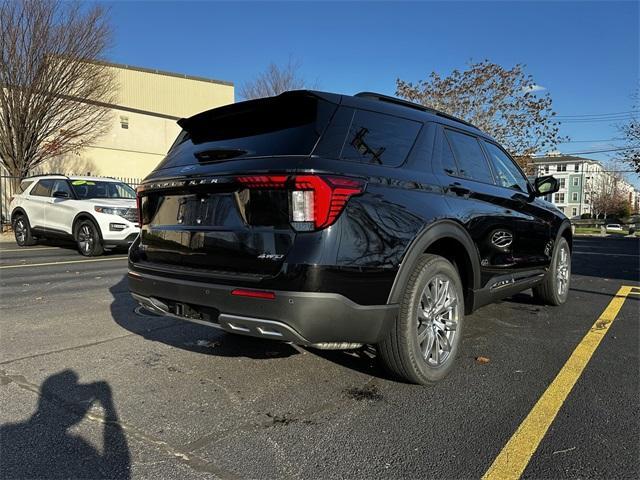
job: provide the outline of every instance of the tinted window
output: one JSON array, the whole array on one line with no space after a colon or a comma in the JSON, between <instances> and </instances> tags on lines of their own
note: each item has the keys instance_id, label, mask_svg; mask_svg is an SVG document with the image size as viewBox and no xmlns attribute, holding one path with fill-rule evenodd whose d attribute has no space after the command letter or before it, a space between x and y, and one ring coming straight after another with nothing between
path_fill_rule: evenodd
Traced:
<instances>
[{"instance_id":1,"label":"tinted window","mask_svg":"<svg viewBox=\"0 0 640 480\"><path fill-rule=\"evenodd\" d=\"M71 183L73 190L79 199L102 198L135 198L135 191L127 184L119 182L114 182L87 180L72 180Z\"/></svg>"},{"instance_id":2,"label":"tinted window","mask_svg":"<svg viewBox=\"0 0 640 480\"><path fill-rule=\"evenodd\" d=\"M415 141L421 126L421 123L384 114L360 110L356 110L353 116L341 154L341 159L390 166L397 166L403 163Z\"/></svg>"},{"instance_id":3,"label":"tinted window","mask_svg":"<svg viewBox=\"0 0 640 480\"><path fill-rule=\"evenodd\" d=\"M52 194L59 191L64 192L66 192L71 198L73 195L71 189L68 184L69 183L65 180L56 180L53 185L52 191L51 189Z\"/></svg>"},{"instance_id":4,"label":"tinted window","mask_svg":"<svg viewBox=\"0 0 640 480\"><path fill-rule=\"evenodd\" d=\"M179 123L185 129L177 138L168 156L161 163L157 168L166 168L196 163L210 163L238 158L297 155L309 155L326 127L337 106L313 96L285 95L235 104L201 113Z\"/></svg>"},{"instance_id":5,"label":"tinted window","mask_svg":"<svg viewBox=\"0 0 640 480\"><path fill-rule=\"evenodd\" d=\"M504 187L516 189L526 192L528 191L527 182L525 178L519 169L509 157L500 148L493 144L483 141L488 153L493 166L497 184Z\"/></svg>"},{"instance_id":6,"label":"tinted window","mask_svg":"<svg viewBox=\"0 0 640 480\"><path fill-rule=\"evenodd\" d=\"M18 189L19 191L19 193L21 193L28 189L28 188L33 182L33 180L23 180L20 184Z\"/></svg>"},{"instance_id":7,"label":"tinted window","mask_svg":"<svg viewBox=\"0 0 640 480\"><path fill-rule=\"evenodd\" d=\"M50 178L46 180L40 180L36 186L31 190L30 195L47 197L50 196L50 192L53 182Z\"/></svg>"},{"instance_id":8,"label":"tinted window","mask_svg":"<svg viewBox=\"0 0 640 480\"><path fill-rule=\"evenodd\" d=\"M478 140L473 136L450 130L446 130L446 135L448 138L456 159L460 176L474 180L489 183L493 183L492 175Z\"/></svg>"},{"instance_id":9,"label":"tinted window","mask_svg":"<svg viewBox=\"0 0 640 480\"><path fill-rule=\"evenodd\" d=\"M442 167L445 172L450 175L458 175L458 171L453 152L449 143L446 139L443 139L442 146L442 154L441 159Z\"/></svg>"}]
</instances>

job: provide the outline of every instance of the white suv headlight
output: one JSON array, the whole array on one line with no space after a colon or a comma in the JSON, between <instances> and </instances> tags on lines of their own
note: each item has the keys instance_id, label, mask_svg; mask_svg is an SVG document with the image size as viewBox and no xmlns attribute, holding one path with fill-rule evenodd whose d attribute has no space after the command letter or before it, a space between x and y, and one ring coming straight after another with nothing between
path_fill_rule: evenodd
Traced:
<instances>
[{"instance_id":1,"label":"white suv headlight","mask_svg":"<svg viewBox=\"0 0 640 480\"><path fill-rule=\"evenodd\" d=\"M109 207L103 206L95 206L94 209L97 212L107 214L120 216L124 218L128 212L128 208Z\"/></svg>"}]
</instances>

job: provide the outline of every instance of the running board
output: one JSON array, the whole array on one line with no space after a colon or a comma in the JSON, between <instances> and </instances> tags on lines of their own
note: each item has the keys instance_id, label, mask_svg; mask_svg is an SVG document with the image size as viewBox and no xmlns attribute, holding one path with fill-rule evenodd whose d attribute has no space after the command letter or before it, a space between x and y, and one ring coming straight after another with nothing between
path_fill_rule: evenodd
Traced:
<instances>
[{"instance_id":1,"label":"running board","mask_svg":"<svg viewBox=\"0 0 640 480\"><path fill-rule=\"evenodd\" d=\"M473 291L473 311L483 306L515 294L534 286L542 281L545 276L544 271L533 275L517 279L512 276L504 276L498 279L494 279L489 285L483 288Z\"/></svg>"}]
</instances>

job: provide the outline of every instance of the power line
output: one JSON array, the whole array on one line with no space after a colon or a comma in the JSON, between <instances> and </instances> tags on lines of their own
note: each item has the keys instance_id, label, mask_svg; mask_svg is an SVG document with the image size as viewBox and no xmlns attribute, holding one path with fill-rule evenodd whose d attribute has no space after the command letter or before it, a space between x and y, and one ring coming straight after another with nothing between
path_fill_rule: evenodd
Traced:
<instances>
[{"instance_id":1,"label":"power line","mask_svg":"<svg viewBox=\"0 0 640 480\"><path fill-rule=\"evenodd\" d=\"M564 142L558 142L559 144L580 143L589 143L608 142L612 142L623 141L627 139L620 137L616 137L618 138L605 139L583 140L572 140Z\"/></svg>"},{"instance_id":2,"label":"power line","mask_svg":"<svg viewBox=\"0 0 640 480\"><path fill-rule=\"evenodd\" d=\"M624 147L620 148L600 150L596 150L577 152L562 152L560 156L581 155L612 152L630 150L640 150L640 147ZM540 154L538 155L533 155L536 157L548 157L548 154Z\"/></svg>"},{"instance_id":3,"label":"power line","mask_svg":"<svg viewBox=\"0 0 640 480\"><path fill-rule=\"evenodd\" d=\"M614 117L594 119L571 119L567 120L556 117L555 118L559 120L560 123L564 124L568 124L591 123L612 122L616 122L632 120L636 117L632 116L628 116L626 117Z\"/></svg>"},{"instance_id":4,"label":"power line","mask_svg":"<svg viewBox=\"0 0 640 480\"><path fill-rule=\"evenodd\" d=\"M629 110L631 111L615 112L610 113L588 114L581 114L563 115L559 115L555 118L582 118L589 117L587 118L596 117L618 116L623 115L636 114L640 113L640 110Z\"/></svg>"}]
</instances>

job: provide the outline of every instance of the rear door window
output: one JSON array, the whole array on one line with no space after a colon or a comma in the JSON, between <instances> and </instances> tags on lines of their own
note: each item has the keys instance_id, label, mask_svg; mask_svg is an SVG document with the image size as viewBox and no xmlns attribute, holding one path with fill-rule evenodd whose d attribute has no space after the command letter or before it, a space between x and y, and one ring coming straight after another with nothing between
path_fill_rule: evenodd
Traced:
<instances>
[{"instance_id":1,"label":"rear door window","mask_svg":"<svg viewBox=\"0 0 640 480\"><path fill-rule=\"evenodd\" d=\"M454 154L458 168L458 176L469 179L486 183L493 183L493 177L489 165L478 140L475 136L466 134L453 130L445 129L445 135L449 142Z\"/></svg>"},{"instance_id":2,"label":"rear door window","mask_svg":"<svg viewBox=\"0 0 640 480\"><path fill-rule=\"evenodd\" d=\"M414 144L422 124L418 122L385 114L355 109L340 157L343 160L389 166L397 166L403 163Z\"/></svg>"},{"instance_id":3,"label":"rear door window","mask_svg":"<svg viewBox=\"0 0 640 480\"><path fill-rule=\"evenodd\" d=\"M40 180L35 187L31 190L30 195L35 196L49 197L50 195L52 185L54 181L50 179L46 179L44 180Z\"/></svg>"},{"instance_id":4,"label":"rear door window","mask_svg":"<svg viewBox=\"0 0 640 480\"><path fill-rule=\"evenodd\" d=\"M441 164L443 169L446 174L454 176L458 176L458 169L456 164L454 155L450 145L446 138L442 141Z\"/></svg>"}]
</instances>

